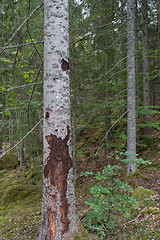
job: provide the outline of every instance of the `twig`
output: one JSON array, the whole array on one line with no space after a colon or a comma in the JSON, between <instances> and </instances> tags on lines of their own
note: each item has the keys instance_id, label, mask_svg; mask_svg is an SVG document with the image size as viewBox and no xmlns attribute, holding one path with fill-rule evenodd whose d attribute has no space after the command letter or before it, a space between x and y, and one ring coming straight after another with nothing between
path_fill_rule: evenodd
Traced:
<instances>
[{"instance_id":1,"label":"twig","mask_svg":"<svg viewBox=\"0 0 160 240\"><path fill-rule=\"evenodd\" d=\"M40 123L43 119L44 118L40 119L40 121L27 133L24 137L20 139L20 141L16 143L13 147L9 149L0 155L0 159L9 152L13 150L15 148L29 135Z\"/></svg>"},{"instance_id":2,"label":"twig","mask_svg":"<svg viewBox=\"0 0 160 240\"><path fill-rule=\"evenodd\" d=\"M34 41L26 43L25 43L17 45L9 46L1 47L1 50L4 50L13 48L17 48L30 45L34 44L38 44L43 43L45 42L43 41L32 42Z\"/></svg>"},{"instance_id":3,"label":"twig","mask_svg":"<svg viewBox=\"0 0 160 240\"><path fill-rule=\"evenodd\" d=\"M105 137L107 141L107 139L108 135L110 131L122 117L126 114L127 114L128 110L122 114L116 121L108 130L106 133Z\"/></svg>"},{"instance_id":4,"label":"twig","mask_svg":"<svg viewBox=\"0 0 160 240\"><path fill-rule=\"evenodd\" d=\"M143 208L139 214L138 214L136 218L131 220L124 224L125 225L129 224L136 221L141 215L142 213L146 208L147 207Z\"/></svg>"},{"instance_id":5,"label":"twig","mask_svg":"<svg viewBox=\"0 0 160 240\"><path fill-rule=\"evenodd\" d=\"M32 16L36 11L44 5L44 3L41 4L32 11L31 13L22 23L14 33L8 41L4 46L5 47L1 48L0 54L2 54L5 49L4 49L7 45L8 47L8 45L13 39L20 30L25 24Z\"/></svg>"},{"instance_id":6,"label":"twig","mask_svg":"<svg viewBox=\"0 0 160 240\"><path fill-rule=\"evenodd\" d=\"M9 91L13 89L21 88L25 88L23 87L34 85L41 84L44 82L42 81L43 82L38 82L26 84L18 86L8 88L0 91L1 92Z\"/></svg>"},{"instance_id":7,"label":"twig","mask_svg":"<svg viewBox=\"0 0 160 240\"><path fill-rule=\"evenodd\" d=\"M122 114L121 116L116 120L116 122L108 129L108 131L106 132L106 135L104 137L101 142L101 140L100 146L95 154L96 156L98 154L99 150L101 150L104 144L102 144L105 139L107 140L107 137L110 131L116 124L129 111L128 110ZM102 144L102 145L101 144Z\"/></svg>"},{"instance_id":8,"label":"twig","mask_svg":"<svg viewBox=\"0 0 160 240\"><path fill-rule=\"evenodd\" d=\"M33 95L36 85L34 85L32 91L30 99L28 106L28 117L29 117L29 111L30 105ZM40 73L41 69L43 65L43 61L42 61L38 70L37 73L35 80L34 80L36 84L36 82ZM28 119L29 119L29 118L28 118Z\"/></svg>"}]
</instances>

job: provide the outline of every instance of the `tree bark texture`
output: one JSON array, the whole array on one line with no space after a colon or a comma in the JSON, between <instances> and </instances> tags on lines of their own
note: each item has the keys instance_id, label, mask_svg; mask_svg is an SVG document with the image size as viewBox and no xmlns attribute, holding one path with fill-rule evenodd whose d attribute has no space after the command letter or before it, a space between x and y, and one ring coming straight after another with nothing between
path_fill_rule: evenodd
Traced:
<instances>
[{"instance_id":1,"label":"tree bark texture","mask_svg":"<svg viewBox=\"0 0 160 240\"><path fill-rule=\"evenodd\" d=\"M136 164L134 160L135 160L136 156L136 112L135 108L136 104L135 83L135 16L134 9L135 5L134 4L134 0L128 0L127 5L127 15L128 19L127 26L128 48L127 59L127 68L128 74L127 78L128 84L128 98L127 96L128 102L128 106L127 127L127 150L128 154L127 158L131 160L130 161L127 168L127 172L132 174L136 169Z\"/></svg>"},{"instance_id":2,"label":"tree bark texture","mask_svg":"<svg viewBox=\"0 0 160 240\"><path fill-rule=\"evenodd\" d=\"M142 39L143 45L143 77L143 105L145 106L149 106L150 104L150 90L149 73L149 60L148 55L149 51L148 44L148 5L147 0L143 0L142 2L142 6L143 24L143 31ZM146 114L144 119L145 123L149 124L150 120L150 115L148 114ZM150 134L150 128L146 127L144 130L144 134Z\"/></svg>"},{"instance_id":3,"label":"tree bark texture","mask_svg":"<svg viewBox=\"0 0 160 240\"><path fill-rule=\"evenodd\" d=\"M76 135L77 125L76 121L77 122L75 118L73 118L72 127L72 144L73 148L72 151L72 155L74 170L74 178L75 182L77 180L78 168L77 164L76 149L76 144L77 140Z\"/></svg>"},{"instance_id":4,"label":"tree bark texture","mask_svg":"<svg viewBox=\"0 0 160 240\"><path fill-rule=\"evenodd\" d=\"M40 238L42 240L59 240L68 239L71 233L77 230L77 220L75 202L75 197L73 181L73 172L71 152L71 136L70 131L71 127L70 120L70 98L69 75L68 71L69 67L68 59L69 55L69 41L68 0L45 0L44 3L44 81L44 158L43 191L42 216Z\"/></svg>"},{"instance_id":5,"label":"tree bark texture","mask_svg":"<svg viewBox=\"0 0 160 240\"><path fill-rule=\"evenodd\" d=\"M158 54L159 60L158 69L160 72L160 0L158 0L156 1L157 5L157 15L158 31ZM156 82L155 83L155 104L159 105L160 103L160 73L159 76Z\"/></svg>"},{"instance_id":6,"label":"tree bark texture","mask_svg":"<svg viewBox=\"0 0 160 240\"><path fill-rule=\"evenodd\" d=\"M2 138L2 126L1 128L2 124L1 122L2 120L2 115L1 110L2 112L2 107L0 107L0 155L2 152L2 141L3 143ZM2 93L0 93L0 104L2 104ZM0 74L0 87L2 84L2 77Z\"/></svg>"},{"instance_id":7,"label":"tree bark texture","mask_svg":"<svg viewBox=\"0 0 160 240\"><path fill-rule=\"evenodd\" d=\"M20 143L19 147L19 151L20 163L20 171L24 170L23 169L24 159L24 152L23 143ZM20 140L21 138L21 133L20 135Z\"/></svg>"},{"instance_id":8,"label":"tree bark texture","mask_svg":"<svg viewBox=\"0 0 160 240\"><path fill-rule=\"evenodd\" d=\"M105 129L107 134L108 132L108 131L111 127L111 109L109 105L110 104L106 102L110 100L109 99L111 95L111 93L109 89L110 85L111 78L109 70L109 63L106 59L105 66L105 71L106 77L105 81L106 91L106 98L105 96L106 101L105 116ZM107 135L106 135L106 142L108 145L110 138L110 134L109 136ZM109 59L109 56L107 56L108 57ZM105 54L107 55L107 53Z\"/></svg>"}]
</instances>

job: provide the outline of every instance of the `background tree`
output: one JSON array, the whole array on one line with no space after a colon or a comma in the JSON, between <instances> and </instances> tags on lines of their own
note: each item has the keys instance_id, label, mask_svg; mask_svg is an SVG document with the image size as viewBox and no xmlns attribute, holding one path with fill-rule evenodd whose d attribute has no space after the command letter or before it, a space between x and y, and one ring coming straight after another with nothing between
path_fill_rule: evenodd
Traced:
<instances>
[{"instance_id":1,"label":"background tree","mask_svg":"<svg viewBox=\"0 0 160 240\"><path fill-rule=\"evenodd\" d=\"M143 19L142 23L143 25L142 36L143 52L142 50L143 60L143 106L149 106L150 104L150 89L149 72L149 54L148 37L148 4L147 0L143 0L142 3L142 13ZM146 114L144 120L147 125L149 125L150 121L150 115L148 114ZM148 127L147 127L145 128L144 129L144 135L150 135L150 130L152 130ZM148 110L149 112L149 107Z\"/></svg>"},{"instance_id":2,"label":"background tree","mask_svg":"<svg viewBox=\"0 0 160 240\"><path fill-rule=\"evenodd\" d=\"M135 109L136 105L135 81L135 15L134 10L135 6L134 4L134 0L128 0L127 9L128 23L127 27L128 37L128 64L127 62L128 70L128 108L127 129L127 149L128 153L127 157L129 160L127 171L129 173L134 173L136 169L136 162L134 161L136 158L136 113Z\"/></svg>"}]
</instances>

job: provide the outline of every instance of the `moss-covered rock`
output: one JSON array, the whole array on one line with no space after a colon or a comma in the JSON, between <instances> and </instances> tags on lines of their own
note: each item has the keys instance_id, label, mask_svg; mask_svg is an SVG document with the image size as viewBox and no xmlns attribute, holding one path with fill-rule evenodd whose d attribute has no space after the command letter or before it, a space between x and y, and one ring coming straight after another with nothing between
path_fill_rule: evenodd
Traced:
<instances>
[{"instance_id":1,"label":"moss-covered rock","mask_svg":"<svg viewBox=\"0 0 160 240\"><path fill-rule=\"evenodd\" d=\"M148 189L141 186L138 187L133 191L132 196L134 198L137 200L138 200L139 203L144 205L145 206L150 207L148 206L152 207L155 207L155 203L152 199L152 196L156 195L156 191L152 189Z\"/></svg>"},{"instance_id":2,"label":"moss-covered rock","mask_svg":"<svg viewBox=\"0 0 160 240\"><path fill-rule=\"evenodd\" d=\"M77 232L73 233L68 240L90 240L97 239L97 238L90 234L88 232L84 227L81 222L80 224L79 222L79 227Z\"/></svg>"}]
</instances>

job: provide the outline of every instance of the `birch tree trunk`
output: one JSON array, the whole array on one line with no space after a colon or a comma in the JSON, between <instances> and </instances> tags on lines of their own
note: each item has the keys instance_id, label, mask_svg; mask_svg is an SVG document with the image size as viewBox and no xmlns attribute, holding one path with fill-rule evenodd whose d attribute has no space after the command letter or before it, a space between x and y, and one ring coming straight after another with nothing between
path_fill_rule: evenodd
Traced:
<instances>
[{"instance_id":1,"label":"birch tree trunk","mask_svg":"<svg viewBox=\"0 0 160 240\"><path fill-rule=\"evenodd\" d=\"M68 70L69 66L68 60L69 54L69 41L68 0L44 0L44 62L44 153L43 186L43 192L42 215L40 237L41 240L57 240L70 239L71 233L77 230L77 220L75 204L75 197L73 181L73 172L71 152L71 135L70 131L71 127L70 118L70 99L69 76Z\"/></svg>"},{"instance_id":2,"label":"birch tree trunk","mask_svg":"<svg viewBox=\"0 0 160 240\"><path fill-rule=\"evenodd\" d=\"M136 155L136 112L135 108L136 104L135 83L135 16L134 9L135 5L134 4L134 0L128 0L127 5L127 15L128 19L127 26L128 46L128 51L127 55L128 59L127 63L128 79L127 78L128 84L128 96L127 98L128 102L128 106L127 127L127 149L129 162L127 167L127 171L130 175L131 174L136 171L136 161L135 163Z\"/></svg>"}]
</instances>

